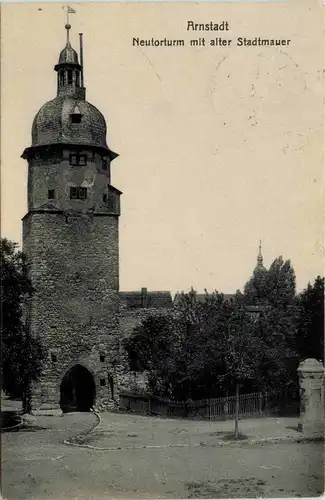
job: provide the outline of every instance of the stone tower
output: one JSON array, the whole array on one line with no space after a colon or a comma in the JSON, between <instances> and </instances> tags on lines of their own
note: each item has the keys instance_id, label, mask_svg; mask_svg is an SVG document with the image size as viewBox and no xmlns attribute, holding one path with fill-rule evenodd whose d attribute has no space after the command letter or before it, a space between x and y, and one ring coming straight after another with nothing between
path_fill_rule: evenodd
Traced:
<instances>
[{"instance_id":1,"label":"stone tower","mask_svg":"<svg viewBox=\"0 0 325 500\"><path fill-rule=\"evenodd\" d=\"M66 24L67 42L60 54L58 63L54 68L57 74L57 96L42 106L34 119L32 127L32 145L24 150L22 157L28 161L28 211L23 220L23 248L29 258L30 276L35 292L30 302L29 313L30 334L40 337L49 352L40 381L33 389L33 408L61 406L63 410L89 410L92 406L102 404L112 406L116 400L117 388L116 370L118 365L119 299L119 243L118 227L120 211L120 191L111 185L111 163L118 155L109 149L106 140L106 122L100 111L87 101L83 78L82 53L80 63L77 53L70 44L69 33L71 26Z\"/></svg>"}]
</instances>

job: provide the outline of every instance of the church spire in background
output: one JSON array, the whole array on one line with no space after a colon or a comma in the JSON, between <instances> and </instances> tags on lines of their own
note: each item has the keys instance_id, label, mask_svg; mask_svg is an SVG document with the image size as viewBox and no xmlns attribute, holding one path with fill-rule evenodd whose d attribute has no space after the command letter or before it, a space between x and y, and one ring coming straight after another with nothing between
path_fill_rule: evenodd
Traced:
<instances>
[{"instance_id":1,"label":"church spire in background","mask_svg":"<svg viewBox=\"0 0 325 500\"><path fill-rule=\"evenodd\" d=\"M257 266L259 267L263 267L263 262L262 249L261 251L262 247L262 243L260 239L259 244L259 250L257 258Z\"/></svg>"}]
</instances>

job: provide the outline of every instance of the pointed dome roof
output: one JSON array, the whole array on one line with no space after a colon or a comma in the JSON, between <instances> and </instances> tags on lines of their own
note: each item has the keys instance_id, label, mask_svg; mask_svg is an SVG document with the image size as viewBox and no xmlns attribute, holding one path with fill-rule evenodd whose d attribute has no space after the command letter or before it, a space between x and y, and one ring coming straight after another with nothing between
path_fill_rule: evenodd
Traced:
<instances>
[{"instance_id":1,"label":"pointed dome roof","mask_svg":"<svg viewBox=\"0 0 325 500\"><path fill-rule=\"evenodd\" d=\"M106 140L106 124L105 119L101 112L94 106L85 100L75 98L68 96L59 96L54 99L44 104L35 116L32 127L32 147L56 144L95 146L102 148L108 151L112 159L118 156L109 150ZM81 116L81 126L75 124L71 118L77 111Z\"/></svg>"},{"instance_id":2,"label":"pointed dome roof","mask_svg":"<svg viewBox=\"0 0 325 500\"><path fill-rule=\"evenodd\" d=\"M72 64L79 65L78 56L77 52L73 49L69 41L68 41L65 47L61 52L60 54L58 63L59 65L64 64Z\"/></svg>"},{"instance_id":3,"label":"pointed dome roof","mask_svg":"<svg viewBox=\"0 0 325 500\"><path fill-rule=\"evenodd\" d=\"M43 105L34 118L32 126L32 143L30 148L26 148L21 157L28 158L32 155L35 148L56 145L81 146L99 148L112 160L119 155L109 149L106 140L106 134L107 130L105 118L97 108L85 100L85 89L83 85L83 69L78 60L78 54L71 46L69 36L70 25L66 23L67 36L66 47L60 52L58 64L53 68L59 73L57 81L57 96Z\"/></svg>"}]
</instances>

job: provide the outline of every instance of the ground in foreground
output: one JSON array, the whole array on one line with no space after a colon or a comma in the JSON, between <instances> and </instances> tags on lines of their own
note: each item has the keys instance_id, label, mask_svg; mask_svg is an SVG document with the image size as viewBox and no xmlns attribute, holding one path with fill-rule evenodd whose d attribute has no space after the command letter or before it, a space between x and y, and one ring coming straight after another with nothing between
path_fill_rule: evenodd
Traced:
<instances>
[{"instance_id":1,"label":"ground in foreground","mask_svg":"<svg viewBox=\"0 0 325 500\"><path fill-rule=\"evenodd\" d=\"M96 423L95 415L78 413L54 417L37 417L37 426L29 429L4 433L2 437L2 461L3 495L8 500L29 500L62 499L94 500L116 498L219 498L318 496L323 493L324 475L323 460L324 454L323 443L301 443L291 442L243 444L232 443L222 446L217 444L220 436L234 423L202 422L193 422L177 420L167 420L136 416L104 414L100 426L85 439L83 443L98 449L65 445L64 439L89 431ZM252 433L252 422L243 420L240 427L247 434ZM121 449L110 449L113 443L120 443ZM265 420L260 420L260 428L267 427Z\"/></svg>"}]
</instances>

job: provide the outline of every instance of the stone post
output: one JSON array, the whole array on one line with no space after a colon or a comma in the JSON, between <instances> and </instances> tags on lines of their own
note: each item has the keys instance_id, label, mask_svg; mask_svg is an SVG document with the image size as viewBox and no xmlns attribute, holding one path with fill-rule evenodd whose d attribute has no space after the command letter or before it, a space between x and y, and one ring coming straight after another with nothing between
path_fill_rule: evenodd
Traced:
<instances>
[{"instance_id":1,"label":"stone post","mask_svg":"<svg viewBox=\"0 0 325 500\"><path fill-rule=\"evenodd\" d=\"M324 437L324 368L321 362L320 362L315 359L309 358L299 364L298 371L300 390L300 415L298 427L305 437Z\"/></svg>"}]
</instances>

